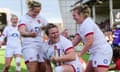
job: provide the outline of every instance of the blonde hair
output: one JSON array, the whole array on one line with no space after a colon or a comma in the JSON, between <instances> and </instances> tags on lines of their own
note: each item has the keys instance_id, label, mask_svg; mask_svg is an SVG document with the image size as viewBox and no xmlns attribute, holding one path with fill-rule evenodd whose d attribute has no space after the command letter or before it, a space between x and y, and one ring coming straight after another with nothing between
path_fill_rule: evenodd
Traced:
<instances>
[{"instance_id":1,"label":"blonde hair","mask_svg":"<svg viewBox=\"0 0 120 72\"><path fill-rule=\"evenodd\" d=\"M81 13L85 16L83 17L86 17L90 16L91 12L91 11L88 5L81 5L74 7L71 11L79 10L78 11L79 16Z\"/></svg>"},{"instance_id":2,"label":"blonde hair","mask_svg":"<svg viewBox=\"0 0 120 72\"><path fill-rule=\"evenodd\" d=\"M28 1L27 3L28 9L34 9L34 7L40 7L41 9L41 3L36 1Z\"/></svg>"},{"instance_id":3,"label":"blonde hair","mask_svg":"<svg viewBox=\"0 0 120 72\"><path fill-rule=\"evenodd\" d=\"M12 14L10 19L12 20L14 17L18 18L17 15Z\"/></svg>"}]
</instances>

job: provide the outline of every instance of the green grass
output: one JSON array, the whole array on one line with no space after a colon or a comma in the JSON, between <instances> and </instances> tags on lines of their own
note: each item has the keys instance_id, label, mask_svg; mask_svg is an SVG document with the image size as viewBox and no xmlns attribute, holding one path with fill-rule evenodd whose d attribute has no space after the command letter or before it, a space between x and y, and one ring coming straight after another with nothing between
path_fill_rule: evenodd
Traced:
<instances>
[{"instance_id":1,"label":"green grass","mask_svg":"<svg viewBox=\"0 0 120 72\"><path fill-rule=\"evenodd\" d=\"M4 54L5 50L4 49L0 49L0 72L2 72L2 71L4 67L5 57L4 56L5 52ZM24 63L23 57L21 60L21 72L27 72L26 67ZM14 58L13 58L9 72L15 72L15 63Z\"/></svg>"},{"instance_id":2,"label":"green grass","mask_svg":"<svg viewBox=\"0 0 120 72\"><path fill-rule=\"evenodd\" d=\"M0 72L2 72L3 68L4 68L4 64L5 58L4 59L5 50L4 49L0 49ZM21 72L27 72L26 67L24 63L24 59L22 57L21 62ZM14 58L13 58L9 72L10 71L11 72L15 72L15 63ZM86 62L88 60L88 56L90 55L87 54L83 56L83 58Z\"/></svg>"},{"instance_id":3,"label":"green grass","mask_svg":"<svg viewBox=\"0 0 120 72\"><path fill-rule=\"evenodd\" d=\"M0 72L2 72L3 68L4 68L4 64L5 58L4 59L5 50L4 49L0 49ZM24 63L24 59L22 57L21 62L21 72L27 72L26 67ZM15 63L14 58L13 58L9 72L15 72ZM88 53L83 56L81 57L87 62L89 55ZM116 70L115 72L117 72Z\"/></svg>"}]
</instances>

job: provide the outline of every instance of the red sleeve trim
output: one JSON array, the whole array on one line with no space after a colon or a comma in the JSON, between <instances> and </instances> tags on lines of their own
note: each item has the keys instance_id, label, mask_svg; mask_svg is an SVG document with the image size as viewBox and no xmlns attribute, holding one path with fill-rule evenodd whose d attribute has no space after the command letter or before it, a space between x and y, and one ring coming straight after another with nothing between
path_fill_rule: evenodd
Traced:
<instances>
[{"instance_id":1,"label":"red sleeve trim","mask_svg":"<svg viewBox=\"0 0 120 72\"><path fill-rule=\"evenodd\" d=\"M25 64L29 63L29 60L28 60L24 62L26 63Z\"/></svg>"},{"instance_id":2,"label":"red sleeve trim","mask_svg":"<svg viewBox=\"0 0 120 72\"><path fill-rule=\"evenodd\" d=\"M70 47L66 49L65 52L73 48L74 47Z\"/></svg>"},{"instance_id":3,"label":"red sleeve trim","mask_svg":"<svg viewBox=\"0 0 120 72\"><path fill-rule=\"evenodd\" d=\"M86 34L85 37L90 36L88 35L93 35L94 33L95 32L90 32Z\"/></svg>"},{"instance_id":4,"label":"red sleeve trim","mask_svg":"<svg viewBox=\"0 0 120 72\"><path fill-rule=\"evenodd\" d=\"M25 27L25 24L21 24L17 26L20 27L24 25Z\"/></svg>"},{"instance_id":5,"label":"red sleeve trim","mask_svg":"<svg viewBox=\"0 0 120 72\"><path fill-rule=\"evenodd\" d=\"M74 72L76 72L76 71L75 67L71 64L72 68L73 68Z\"/></svg>"},{"instance_id":6,"label":"red sleeve trim","mask_svg":"<svg viewBox=\"0 0 120 72\"><path fill-rule=\"evenodd\" d=\"M110 66L102 65L98 65L98 67L107 68Z\"/></svg>"}]
</instances>

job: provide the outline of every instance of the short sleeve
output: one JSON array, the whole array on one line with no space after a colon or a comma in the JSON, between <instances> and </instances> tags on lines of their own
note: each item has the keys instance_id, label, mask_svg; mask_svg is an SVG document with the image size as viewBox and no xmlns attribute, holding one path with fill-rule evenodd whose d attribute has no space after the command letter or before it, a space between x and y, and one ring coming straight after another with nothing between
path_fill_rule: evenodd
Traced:
<instances>
[{"instance_id":1,"label":"short sleeve","mask_svg":"<svg viewBox=\"0 0 120 72\"><path fill-rule=\"evenodd\" d=\"M65 52L74 47L73 46L73 45L71 41L66 38L62 36L62 45L64 49Z\"/></svg>"}]
</instances>

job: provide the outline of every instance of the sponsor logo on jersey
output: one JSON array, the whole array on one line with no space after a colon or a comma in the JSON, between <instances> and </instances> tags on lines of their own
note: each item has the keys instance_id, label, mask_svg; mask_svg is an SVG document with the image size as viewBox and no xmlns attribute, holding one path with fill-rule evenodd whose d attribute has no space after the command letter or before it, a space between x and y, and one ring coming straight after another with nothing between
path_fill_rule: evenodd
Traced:
<instances>
[{"instance_id":1,"label":"sponsor logo on jersey","mask_svg":"<svg viewBox=\"0 0 120 72\"><path fill-rule=\"evenodd\" d=\"M17 33L13 33L12 36L13 37L18 37L18 34Z\"/></svg>"},{"instance_id":2,"label":"sponsor logo on jersey","mask_svg":"<svg viewBox=\"0 0 120 72\"><path fill-rule=\"evenodd\" d=\"M107 64L108 62L107 58L106 60L105 58L103 61L104 64Z\"/></svg>"}]
</instances>

